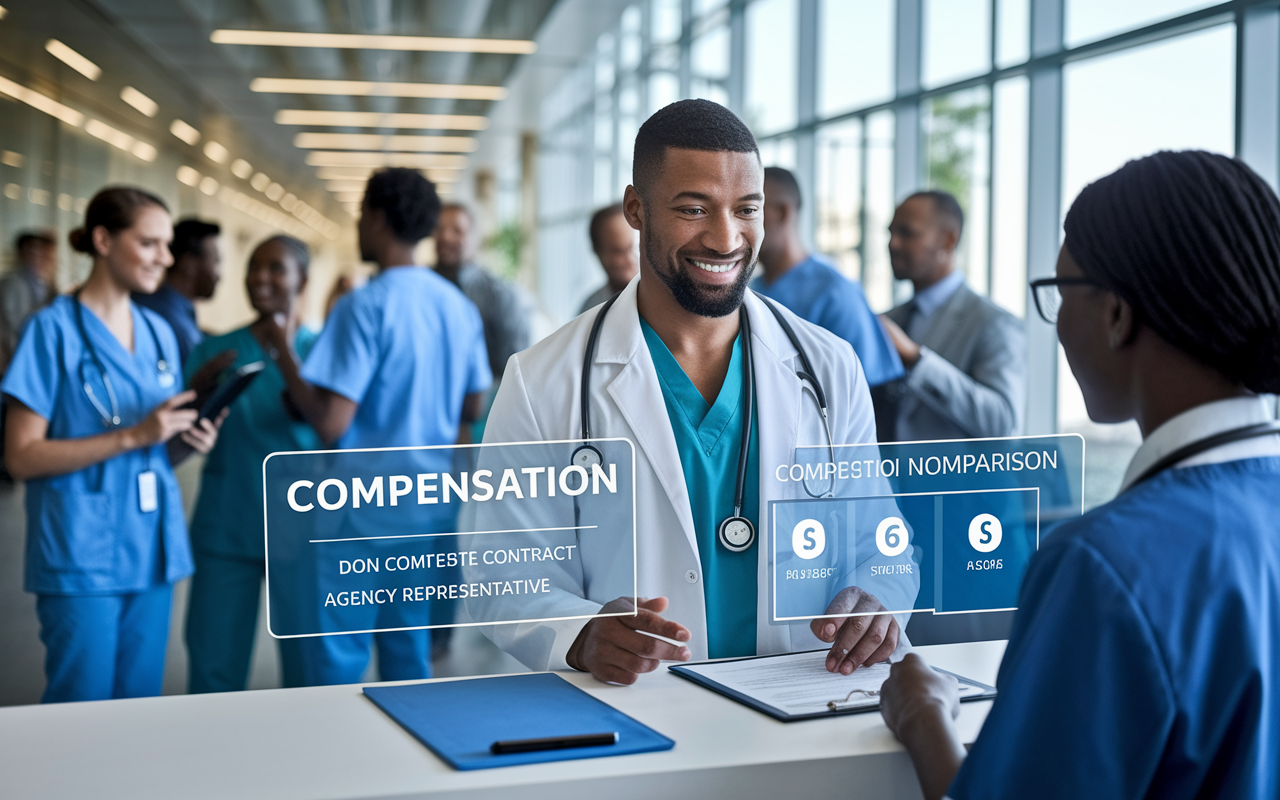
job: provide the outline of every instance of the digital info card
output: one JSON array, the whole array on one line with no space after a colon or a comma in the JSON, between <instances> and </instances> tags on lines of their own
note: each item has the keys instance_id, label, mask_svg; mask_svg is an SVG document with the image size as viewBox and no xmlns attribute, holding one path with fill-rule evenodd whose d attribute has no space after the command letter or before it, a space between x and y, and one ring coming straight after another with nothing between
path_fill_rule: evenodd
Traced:
<instances>
[{"instance_id":1,"label":"digital info card","mask_svg":"<svg viewBox=\"0 0 1280 800\"><path fill-rule=\"evenodd\" d=\"M633 443L620 438L584 441L280 453L271 454L263 464L268 620L271 635L281 638L468 625L490 625L599 616L603 602L636 595L635 464ZM583 561L591 564L591 586L584 585Z\"/></svg>"},{"instance_id":2,"label":"digital info card","mask_svg":"<svg viewBox=\"0 0 1280 800\"><path fill-rule=\"evenodd\" d=\"M1076 434L1012 438L798 448L793 462L773 469L768 519L772 622L781 622L851 615L849 588L875 599L856 613L875 613L870 607L896 613L927 610L940 614L1015 609L1020 584L1031 557L1056 525L1083 514L1084 440Z\"/></svg>"}]
</instances>

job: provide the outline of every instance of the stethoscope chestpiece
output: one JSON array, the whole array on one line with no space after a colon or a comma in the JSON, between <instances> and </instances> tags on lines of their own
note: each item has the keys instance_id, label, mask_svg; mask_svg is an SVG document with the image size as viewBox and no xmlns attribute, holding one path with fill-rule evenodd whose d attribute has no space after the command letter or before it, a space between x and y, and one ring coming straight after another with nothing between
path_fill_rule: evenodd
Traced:
<instances>
[{"instance_id":1,"label":"stethoscope chestpiece","mask_svg":"<svg viewBox=\"0 0 1280 800\"><path fill-rule=\"evenodd\" d=\"M584 469L589 470L594 466L603 466L603 457L601 452L595 447L589 444L584 444L574 450L571 457L571 463Z\"/></svg>"},{"instance_id":2,"label":"stethoscope chestpiece","mask_svg":"<svg viewBox=\"0 0 1280 800\"><path fill-rule=\"evenodd\" d=\"M717 537L720 544L731 552L739 553L748 550L753 544L755 540L755 528L749 520L740 516L732 516L722 521L717 530Z\"/></svg>"}]
</instances>

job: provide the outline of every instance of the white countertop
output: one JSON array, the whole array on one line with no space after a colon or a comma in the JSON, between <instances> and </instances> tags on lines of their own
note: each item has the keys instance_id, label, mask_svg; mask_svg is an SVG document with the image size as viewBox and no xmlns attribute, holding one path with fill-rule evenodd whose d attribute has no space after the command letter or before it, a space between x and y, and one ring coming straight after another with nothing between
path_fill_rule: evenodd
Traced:
<instances>
[{"instance_id":1,"label":"white countertop","mask_svg":"<svg viewBox=\"0 0 1280 800\"><path fill-rule=\"evenodd\" d=\"M668 673L664 667L630 687L608 686L578 672L561 673L572 683L677 741L673 751L464 772L453 771L364 697L358 685L0 708L0 798L333 798L416 797L520 798L737 797L920 797L909 761L876 712L784 724ZM993 685L1004 641L917 648L931 664ZM974 740L990 706L990 700L963 704L957 727L966 742Z\"/></svg>"}]
</instances>

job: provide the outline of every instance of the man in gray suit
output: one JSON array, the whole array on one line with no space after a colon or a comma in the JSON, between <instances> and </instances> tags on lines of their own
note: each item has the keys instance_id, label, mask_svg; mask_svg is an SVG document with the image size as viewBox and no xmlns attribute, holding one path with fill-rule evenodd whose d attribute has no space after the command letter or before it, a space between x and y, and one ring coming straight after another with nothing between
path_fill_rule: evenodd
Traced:
<instances>
[{"instance_id":1,"label":"man in gray suit","mask_svg":"<svg viewBox=\"0 0 1280 800\"><path fill-rule=\"evenodd\" d=\"M877 416L881 441L899 441L1013 436L1021 431L1025 395L1026 343L1023 322L965 286L963 274L955 270L955 254L963 229L963 213L955 198L944 191L914 193L899 206L890 225L890 257L895 278L913 282L915 297L880 317L907 370L906 377L878 393Z\"/></svg>"},{"instance_id":2,"label":"man in gray suit","mask_svg":"<svg viewBox=\"0 0 1280 800\"><path fill-rule=\"evenodd\" d=\"M955 270L955 252L963 232L963 212L952 194L931 191L912 194L898 207L890 227L890 259L896 279L913 281L914 298L880 317L908 372L904 378L872 390L880 442L1013 436L1021 432L1026 388L1026 340L1023 322L965 286L963 274ZM914 645L1008 638L1013 611L939 616L926 613L913 614L906 632Z\"/></svg>"}]
</instances>

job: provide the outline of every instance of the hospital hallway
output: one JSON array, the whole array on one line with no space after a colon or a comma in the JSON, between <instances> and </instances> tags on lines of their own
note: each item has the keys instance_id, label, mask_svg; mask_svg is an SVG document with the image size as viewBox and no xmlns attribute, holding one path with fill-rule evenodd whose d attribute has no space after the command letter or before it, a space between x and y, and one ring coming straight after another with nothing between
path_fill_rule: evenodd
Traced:
<instances>
[{"instance_id":1,"label":"hospital hallway","mask_svg":"<svg viewBox=\"0 0 1280 800\"><path fill-rule=\"evenodd\" d=\"M26 535L22 483L0 482L0 667L0 707L38 703L45 686L43 663L45 651L40 641L35 596L22 590L23 562ZM449 655L433 662L433 677L513 673L527 671L518 661L499 650L475 628L458 628L455 633ZM167 652L163 693L168 696L187 693L187 655L182 636L190 578L176 584ZM265 598L260 613L248 689L268 689L281 687L277 650L265 626ZM194 456L176 470L190 514L197 495L203 459ZM376 647L366 674L366 680L377 680Z\"/></svg>"}]
</instances>

